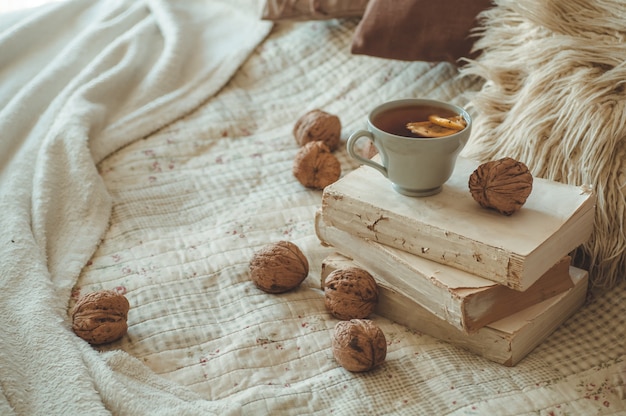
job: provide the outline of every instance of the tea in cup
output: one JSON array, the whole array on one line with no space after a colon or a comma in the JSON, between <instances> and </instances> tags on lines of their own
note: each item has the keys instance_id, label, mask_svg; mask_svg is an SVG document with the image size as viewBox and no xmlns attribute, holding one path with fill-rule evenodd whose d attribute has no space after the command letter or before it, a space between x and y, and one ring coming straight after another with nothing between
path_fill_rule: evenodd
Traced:
<instances>
[{"instance_id":1,"label":"tea in cup","mask_svg":"<svg viewBox=\"0 0 626 416\"><path fill-rule=\"evenodd\" d=\"M371 111L367 120L367 129L354 132L347 141L347 148L349 155L363 164L376 169L389 179L394 190L406 196L418 197L434 195L440 192L444 183L450 178L454 170L457 157L469 139L472 122L470 115L461 107L441 101L425 99L405 99L384 103ZM362 138L370 138L380 155L381 163L365 158L358 153L355 145Z\"/></svg>"}]
</instances>

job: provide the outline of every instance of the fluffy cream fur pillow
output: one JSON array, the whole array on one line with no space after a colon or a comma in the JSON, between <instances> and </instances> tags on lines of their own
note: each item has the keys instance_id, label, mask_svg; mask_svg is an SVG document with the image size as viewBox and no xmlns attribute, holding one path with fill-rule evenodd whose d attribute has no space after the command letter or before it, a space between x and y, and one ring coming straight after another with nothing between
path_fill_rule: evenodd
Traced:
<instances>
[{"instance_id":1,"label":"fluffy cream fur pillow","mask_svg":"<svg viewBox=\"0 0 626 416\"><path fill-rule=\"evenodd\" d=\"M497 6L481 14L480 39L474 44L483 54L462 69L462 75L483 77L485 81L484 87L470 98L470 108L476 115L473 135L463 154L483 161L509 156L525 162L535 176L577 185L591 185L598 196L594 231L590 239L576 254L574 263L588 269L594 284L609 286L626 276L626 18L626 3L622 0L494 0Z\"/></svg>"}]
</instances>

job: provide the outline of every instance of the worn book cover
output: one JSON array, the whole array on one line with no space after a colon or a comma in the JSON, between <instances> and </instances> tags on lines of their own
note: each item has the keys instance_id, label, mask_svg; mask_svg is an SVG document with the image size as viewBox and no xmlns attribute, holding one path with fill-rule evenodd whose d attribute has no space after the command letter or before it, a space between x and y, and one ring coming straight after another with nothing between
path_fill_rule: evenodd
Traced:
<instances>
[{"instance_id":1,"label":"worn book cover","mask_svg":"<svg viewBox=\"0 0 626 416\"><path fill-rule=\"evenodd\" d=\"M315 227L316 235L323 244L334 247L336 251L354 260L360 267L373 273L388 287L406 296L430 312L460 330L467 332L473 332L486 325L570 289L573 285L569 275L570 257L565 255L534 284L524 292L517 291L505 286L458 269L445 265L363 238L348 233L328 225L322 218L322 214L319 210L316 216Z\"/></svg>"},{"instance_id":2,"label":"worn book cover","mask_svg":"<svg viewBox=\"0 0 626 416\"><path fill-rule=\"evenodd\" d=\"M439 263L444 264L505 285L519 291L525 291L559 260L588 239L592 231L596 196L582 187L534 178L532 191L525 204L519 211L509 217L482 207L471 197L468 186L468 179L479 163L459 157L453 175L439 194L427 197L407 197L394 191L389 181L379 172L367 166L361 166L323 190L322 209L325 221L332 226L355 235L393 247Z\"/></svg>"},{"instance_id":3,"label":"worn book cover","mask_svg":"<svg viewBox=\"0 0 626 416\"><path fill-rule=\"evenodd\" d=\"M588 275L586 271L573 267L569 267L572 287L566 291L497 321L491 323L470 334L464 332L435 316L408 297L396 291L383 283L379 284L379 302L375 310L376 314L438 339L445 341L492 361L508 366L514 366L545 340L584 303L588 284ZM350 259L335 252L325 259L322 266L322 281L334 270L357 265Z\"/></svg>"}]
</instances>

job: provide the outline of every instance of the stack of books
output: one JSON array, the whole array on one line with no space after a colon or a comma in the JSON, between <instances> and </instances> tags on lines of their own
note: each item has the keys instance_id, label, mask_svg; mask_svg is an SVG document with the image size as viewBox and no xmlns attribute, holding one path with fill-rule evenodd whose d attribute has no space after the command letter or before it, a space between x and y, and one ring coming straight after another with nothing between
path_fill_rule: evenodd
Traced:
<instances>
[{"instance_id":1,"label":"stack of books","mask_svg":"<svg viewBox=\"0 0 626 416\"><path fill-rule=\"evenodd\" d=\"M386 178L370 167L361 166L324 189L321 208L315 216L316 234L322 244L333 247L335 252L324 260L322 271L322 286L326 276L334 270L350 266L360 267L372 274L381 289L376 313L418 331L451 343L503 365L514 366L546 338L584 303L588 280L587 271L571 266L569 254L588 239L592 231L596 196L581 187L535 178L532 192L522 209L509 217L481 207L469 194L468 179L479 163L459 157L452 177L438 195L421 198L408 197L395 192Z\"/></svg>"}]
</instances>

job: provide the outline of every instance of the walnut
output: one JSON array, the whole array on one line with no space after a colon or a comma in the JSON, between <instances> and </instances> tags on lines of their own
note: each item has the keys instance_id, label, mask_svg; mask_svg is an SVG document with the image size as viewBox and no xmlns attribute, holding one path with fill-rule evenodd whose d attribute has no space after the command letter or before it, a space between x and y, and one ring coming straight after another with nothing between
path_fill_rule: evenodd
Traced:
<instances>
[{"instance_id":1,"label":"walnut","mask_svg":"<svg viewBox=\"0 0 626 416\"><path fill-rule=\"evenodd\" d=\"M318 109L315 109L305 114L297 120L293 130L293 134L297 143L301 146L313 141L321 141L327 145L331 152L337 149L340 141L341 131L341 123L338 117Z\"/></svg>"},{"instance_id":2,"label":"walnut","mask_svg":"<svg viewBox=\"0 0 626 416\"><path fill-rule=\"evenodd\" d=\"M300 149L296 155L294 161L292 173L301 184L308 188L317 189L322 189L338 180L341 174L341 166L339 160L332 154L327 146L322 142L309 142Z\"/></svg>"},{"instance_id":3,"label":"walnut","mask_svg":"<svg viewBox=\"0 0 626 416\"><path fill-rule=\"evenodd\" d=\"M533 177L526 165L511 158L506 157L499 160L483 163L470 175L469 182L469 188L473 198L483 207L494 209L505 215L511 215L522 207L526 201L532 190Z\"/></svg>"},{"instance_id":4,"label":"walnut","mask_svg":"<svg viewBox=\"0 0 626 416\"><path fill-rule=\"evenodd\" d=\"M370 273L357 267L349 267L335 270L326 277L324 284L325 306L336 318L345 320L366 318L373 312L378 302L379 290L376 282Z\"/></svg>"},{"instance_id":5,"label":"walnut","mask_svg":"<svg viewBox=\"0 0 626 416\"><path fill-rule=\"evenodd\" d=\"M128 328L127 323L127 317L130 306L128 301L125 296L109 289L90 293L80 297L70 312L73 321L72 328L77 335L88 342L93 345L98 345L116 341L126 334Z\"/></svg>"},{"instance_id":6,"label":"walnut","mask_svg":"<svg viewBox=\"0 0 626 416\"><path fill-rule=\"evenodd\" d=\"M249 265L251 279L256 286L267 293L282 293L293 289L300 285L308 275L309 269L308 261L298 246L288 241L281 241L269 244L258 251L254 253Z\"/></svg>"},{"instance_id":7,"label":"walnut","mask_svg":"<svg viewBox=\"0 0 626 416\"><path fill-rule=\"evenodd\" d=\"M337 362L348 371L355 372L369 371L383 363L386 357L387 349L387 343L383 332L373 321L365 319L354 319L349 321L341 321L336 324L332 341L332 348L333 354Z\"/></svg>"}]
</instances>

